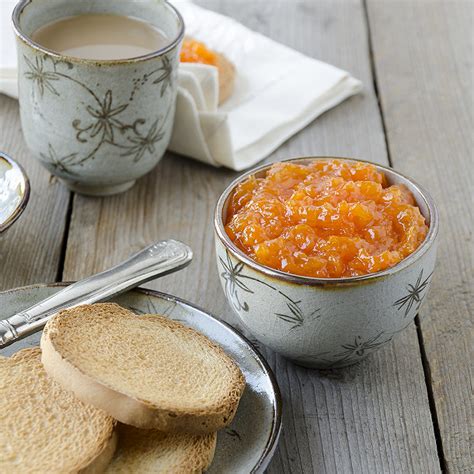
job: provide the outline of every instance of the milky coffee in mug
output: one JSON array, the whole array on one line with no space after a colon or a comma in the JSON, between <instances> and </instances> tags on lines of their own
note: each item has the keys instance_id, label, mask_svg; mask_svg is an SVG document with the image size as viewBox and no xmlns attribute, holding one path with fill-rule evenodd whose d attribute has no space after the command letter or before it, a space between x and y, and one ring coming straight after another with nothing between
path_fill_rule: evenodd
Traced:
<instances>
[{"instance_id":1,"label":"milky coffee in mug","mask_svg":"<svg viewBox=\"0 0 474 474\"><path fill-rule=\"evenodd\" d=\"M32 40L44 47L62 54L79 58L103 60L126 59L146 55L163 48L170 42L162 32L151 24L136 18L111 14L83 14L58 20L47 24L38 29L32 36Z\"/></svg>"},{"instance_id":2,"label":"milky coffee in mug","mask_svg":"<svg viewBox=\"0 0 474 474\"><path fill-rule=\"evenodd\" d=\"M13 12L13 24L17 39L20 110L23 134L31 154L72 190L89 195L109 195L128 190L137 179L149 172L163 156L171 137L177 93L177 74L180 47L184 33L184 24L178 11L165 0L21 0Z\"/></svg>"}]
</instances>

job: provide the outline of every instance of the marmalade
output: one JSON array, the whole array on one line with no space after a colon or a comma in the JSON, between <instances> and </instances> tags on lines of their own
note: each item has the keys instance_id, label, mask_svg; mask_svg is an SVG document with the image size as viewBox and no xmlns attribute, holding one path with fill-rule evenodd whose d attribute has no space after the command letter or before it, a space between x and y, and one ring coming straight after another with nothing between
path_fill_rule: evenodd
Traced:
<instances>
[{"instance_id":1,"label":"marmalade","mask_svg":"<svg viewBox=\"0 0 474 474\"><path fill-rule=\"evenodd\" d=\"M322 278L333 278L357 276L381 271L393 266L416 250L427 235L428 228L412 194L404 185L388 185L385 175L372 164L339 160L316 160L308 164L276 163L267 171L265 177L259 178L252 176L237 186L229 204L226 231L231 240L246 254L260 264L288 273L304 276Z\"/></svg>"},{"instance_id":2,"label":"marmalade","mask_svg":"<svg viewBox=\"0 0 474 474\"><path fill-rule=\"evenodd\" d=\"M215 66L217 63L217 57L215 53L207 48L205 44L201 42L197 41L193 39L185 38L182 45L180 56L180 61L183 62L201 63Z\"/></svg>"}]
</instances>

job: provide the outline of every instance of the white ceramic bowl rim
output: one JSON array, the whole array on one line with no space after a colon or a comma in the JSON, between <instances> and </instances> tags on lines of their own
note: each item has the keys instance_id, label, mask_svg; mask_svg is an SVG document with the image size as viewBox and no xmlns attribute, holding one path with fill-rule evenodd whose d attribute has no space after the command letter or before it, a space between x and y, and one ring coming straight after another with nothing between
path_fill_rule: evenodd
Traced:
<instances>
[{"instance_id":1,"label":"white ceramic bowl rim","mask_svg":"<svg viewBox=\"0 0 474 474\"><path fill-rule=\"evenodd\" d=\"M12 15L12 23L15 34L31 47L45 54L72 62L95 64L100 63L100 64L111 65L127 63L134 63L148 60L152 58L159 57L170 51L178 45L184 37L185 25L183 18L178 9L167 0L163 3L174 13L179 24L179 29L177 35L172 39L170 43L160 49L148 54L131 58L120 59L116 60L98 60L68 56L42 46L31 39L29 36L22 32L20 25L20 16L25 8L35 0L20 0L14 9Z\"/></svg>"},{"instance_id":2,"label":"white ceramic bowl rim","mask_svg":"<svg viewBox=\"0 0 474 474\"><path fill-rule=\"evenodd\" d=\"M379 279L393 274L409 266L417 260L431 247L437 236L439 224L438 212L434 200L426 190L409 178L391 168L364 160L344 157L326 156L288 158L278 162L300 162L304 163L317 160L339 160L372 164L379 170L384 172L389 178L395 176L412 191L414 190L423 201L428 211L428 216L424 216L429 222L429 229L426 238L414 252L392 267L382 271L359 276L339 278L320 278L301 276L284 272L259 264L244 253L231 241L224 228L223 217L224 208L236 186L252 175L265 171L276 163L270 163L254 168L235 179L224 191L217 202L214 219L214 227L219 238L224 245L235 257L248 265L255 270L277 279L293 283L307 285L333 285L350 284Z\"/></svg>"},{"instance_id":3,"label":"white ceramic bowl rim","mask_svg":"<svg viewBox=\"0 0 474 474\"><path fill-rule=\"evenodd\" d=\"M5 222L0 222L0 233L5 231L18 219L25 209L28 203L30 196L30 182L28 177L24 169L21 165L8 155L4 152L0 152L0 159L2 159L8 163L22 175L23 181L24 191L22 197L20 201L15 209Z\"/></svg>"}]
</instances>

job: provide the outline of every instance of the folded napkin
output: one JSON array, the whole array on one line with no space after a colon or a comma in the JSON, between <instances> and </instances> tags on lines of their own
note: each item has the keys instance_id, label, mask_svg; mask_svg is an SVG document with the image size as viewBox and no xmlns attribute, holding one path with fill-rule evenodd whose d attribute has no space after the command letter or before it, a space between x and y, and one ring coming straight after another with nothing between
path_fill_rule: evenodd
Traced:
<instances>
[{"instance_id":1,"label":"folded napkin","mask_svg":"<svg viewBox=\"0 0 474 474\"><path fill-rule=\"evenodd\" d=\"M237 170L248 168L267 156L285 141L320 115L362 89L361 83L342 70L306 56L250 30L232 19L197 6L186 0L173 1L184 17L187 35L202 41L210 48L222 52L234 63L237 73L234 93L222 106L218 107L218 75L216 67L199 64L180 64L179 87L174 128L169 150L188 156L215 166L224 166ZM10 16L15 2L10 0L0 0L0 92L17 98L15 46L10 24Z\"/></svg>"}]
</instances>

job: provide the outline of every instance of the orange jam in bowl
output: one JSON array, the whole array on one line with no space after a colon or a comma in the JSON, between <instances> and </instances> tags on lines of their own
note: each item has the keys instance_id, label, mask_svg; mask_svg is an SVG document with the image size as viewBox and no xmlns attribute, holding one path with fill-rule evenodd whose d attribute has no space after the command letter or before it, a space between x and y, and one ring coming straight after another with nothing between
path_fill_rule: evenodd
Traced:
<instances>
[{"instance_id":1,"label":"orange jam in bowl","mask_svg":"<svg viewBox=\"0 0 474 474\"><path fill-rule=\"evenodd\" d=\"M255 261L265 266L296 275L320 278L337 278L364 275L381 271L393 266L416 250L426 237L428 228L412 194L403 184L389 185L384 174L373 165L361 162L336 160L315 160L306 164L287 162L277 163L271 166L263 177L251 176L237 186L229 202L225 230L234 244Z\"/></svg>"},{"instance_id":2,"label":"orange jam in bowl","mask_svg":"<svg viewBox=\"0 0 474 474\"><path fill-rule=\"evenodd\" d=\"M193 39L185 38L183 42L180 57L180 62L189 62L206 64L211 65L217 65L217 57L215 53L207 48L205 44L201 42L197 41Z\"/></svg>"}]
</instances>

